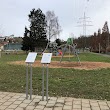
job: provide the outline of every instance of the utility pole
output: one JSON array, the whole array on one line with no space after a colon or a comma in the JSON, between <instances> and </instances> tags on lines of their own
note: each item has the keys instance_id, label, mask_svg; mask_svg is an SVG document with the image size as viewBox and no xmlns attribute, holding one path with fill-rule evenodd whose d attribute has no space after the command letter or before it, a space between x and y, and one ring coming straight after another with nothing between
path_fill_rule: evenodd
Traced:
<instances>
[{"instance_id":1,"label":"utility pole","mask_svg":"<svg viewBox=\"0 0 110 110\"><path fill-rule=\"evenodd\" d=\"M84 16L81 18L78 19L83 21L79 21L78 23L82 23L82 25L78 25L77 27L83 27L83 36L82 40L83 38L82 44L83 42L83 50L84 52L84 48L87 46L86 41L86 27L89 26L93 26L91 25L86 24L92 21L88 21L86 20L90 18L91 17L86 17L86 15L84 11Z\"/></svg>"}]
</instances>

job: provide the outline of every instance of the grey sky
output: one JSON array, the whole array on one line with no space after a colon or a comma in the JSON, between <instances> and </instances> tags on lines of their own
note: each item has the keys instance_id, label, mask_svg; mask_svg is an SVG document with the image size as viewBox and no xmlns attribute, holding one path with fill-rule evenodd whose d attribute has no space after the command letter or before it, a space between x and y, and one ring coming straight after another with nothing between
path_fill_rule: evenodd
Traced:
<instances>
[{"instance_id":1,"label":"grey sky","mask_svg":"<svg viewBox=\"0 0 110 110\"><path fill-rule=\"evenodd\" d=\"M107 22L108 20L108 26L110 23L110 0L69 0L0 0L0 34L7 35L7 36L13 34L16 36L23 36L25 26L29 26L28 17L29 16L27 16L34 7L36 9L41 8L45 14L48 10L54 11L56 15L57 17L58 15L60 25L61 25L63 31L62 32L60 36L60 38L66 40L72 32L76 37L78 36L82 34L83 34L82 27L76 27L77 25L81 25L76 22L78 22L80 17L83 17L84 13L85 12L86 12L86 16L90 17L89 21L93 21L92 22L88 24L92 24L94 26L88 27L87 28L87 35L90 34L92 34L100 28L102 28L106 20Z\"/></svg>"}]
</instances>

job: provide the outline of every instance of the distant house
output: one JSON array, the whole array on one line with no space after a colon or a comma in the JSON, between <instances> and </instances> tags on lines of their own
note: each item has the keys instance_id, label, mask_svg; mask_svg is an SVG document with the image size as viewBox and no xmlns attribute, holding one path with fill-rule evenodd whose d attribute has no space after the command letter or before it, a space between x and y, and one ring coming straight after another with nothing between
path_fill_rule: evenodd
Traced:
<instances>
[{"instance_id":1,"label":"distant house","mask_svg":"<svg viewBox=\"0 0 110 110\"><path fill-rule=\"evenodd\" d=\"M4 50L4 45L2 44L0 44L0 50Z\"/></svg>"},{"instance_id":2,"label":"distant house","mask_svg":"<svg viewBox=\"0 0 110 110\"><path fill-rule=\"evenodd\" d=\"M18 43L9 43L5 45L4 46L4 50L21 50L22 44Z\"/></svg>"},{"instance_id":3,"label":"distant house","mask_svg":"<svg viewBox=\"0 0 110 110\"><path fill-rule=\"evenodd\" d=\"M5 39L5 37L1 37L0 35L0 42L3 42Z\"/></svg>"}]
</instances>

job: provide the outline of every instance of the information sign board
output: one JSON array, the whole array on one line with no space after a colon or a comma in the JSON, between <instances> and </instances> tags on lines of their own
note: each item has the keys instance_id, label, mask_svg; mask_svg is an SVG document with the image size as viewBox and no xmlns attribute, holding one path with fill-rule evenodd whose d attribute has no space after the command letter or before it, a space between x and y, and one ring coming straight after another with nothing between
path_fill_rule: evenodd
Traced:
<instances>
[{"instance_id":1,"label":"information sign board","mask_svg":"<svg viewBox=\"0 0 110 110\"><path fill-rule=\"evenodd\" d=\"M51 61L52 53L43 53L42 60L41 58L41 63L45 64L49 64Z\"/></svg>"},{"instance_id":2,"label":"information sign board","mask_svg":"<svg viewBox=\"0 0 110 110\"><path fill-rule=\"evenodd\" d=\"M25 61L27 63L34 63L35 59L36 59L37 53L35 52L29 52L29 53Z\"/></svg>"}]
</instances>

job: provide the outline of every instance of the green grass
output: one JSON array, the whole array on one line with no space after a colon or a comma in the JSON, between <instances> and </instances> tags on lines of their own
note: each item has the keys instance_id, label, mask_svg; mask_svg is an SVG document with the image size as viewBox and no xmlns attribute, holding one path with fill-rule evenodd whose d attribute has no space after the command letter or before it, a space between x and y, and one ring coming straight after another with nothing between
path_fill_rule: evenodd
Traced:
<instances>
[{"instance_id":1,"label":"green grass","mask_svg":"<svg viewBox=\"0 0 110 110\"><path fill-rule=\"evenodd\" d=\"M55 69L50 68L49 71L49 96L66 96L80 98L102 99L105 99L110 100L110 69L92 70L88 70L90 71L85 70L65 69ZM7 62L12 61L18 61L23 60L25 61L27 55L24 54L20 55L6 55L4 54L0 60L0 91L16 92L20 92L25 93L26 81L26 67L21 65L17 65L7 64ZM38 68L37 67L33 68L33 93L41 95L41 91L42 75L42 68ZM103 57L103 56L91 53L81 53L79 56L81 61L87 61L106 62L110 62L110 58L108 57ZM52 58L52 60L58 60L61 58ZM72 61L75 61L75 58L71 58ZM37 57L37 59L41 60L41 57ZM64 58L63 60L68 60L68 58Z\"/></svg>"}]
</instances>

